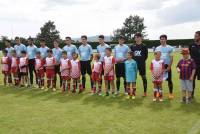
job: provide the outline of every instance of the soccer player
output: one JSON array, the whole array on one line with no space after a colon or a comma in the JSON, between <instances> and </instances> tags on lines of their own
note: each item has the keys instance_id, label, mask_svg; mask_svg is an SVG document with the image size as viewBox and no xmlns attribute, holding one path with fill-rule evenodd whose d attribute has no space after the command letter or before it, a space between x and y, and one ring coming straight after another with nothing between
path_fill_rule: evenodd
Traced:
<instances>
[{"instance_id":1,"label":"soccer player","mask_svg":"<svg viewBox=\"0 0 200 134\"><path fill-rule=\"evenodd\" d=\"M105 43L104 39L104 35L99 35L99 45L97 47L97 53L100 54L100 58L99 61L102 62L102 69L103 67L103 61L105 56L106 48L110 47L109 46L109 45ZM101 86L101 87L98 88L101 88L102 87L102 82L102 78L101 78L100 83L101 83L99 86ZM102 77L104 73L104 72L103 68L101 74L102 76L101 77Z\"/></svg>"},{"instance_id":2,"label":"soccer player","mask_svg":"<svg viewBox=\"0 0 200 134\"><path fill-rule=\"evenodd\" d=\"M54 83L55 73L55 68L56 60L53 56L53 53L51 49L48 49L47 52L47 56L45 61L46 65L45 63L46 71L47 83L47 87L46 91L48 91L49 88L53 88L53 91L56 91L55 82Z\"/></svg>"},{"instance_id":3,"label":"soccer player","mask_svg":"<svg viewBox=\"0 0 200 134\"><path fill-rule=\"evenodd\" d=\"M127 60L125 62L125 69L126 81L127 85L126 86L128 94L127 99L135 99L136 93L136 85L137 73L138 69L137 68L137 64L135 60L133 59L133 55L134 55L132 51L129 51L128 53Z\"/></svg>"},{"instance_id":4,"label":"soccer player","mask_svg":"<svg viewBox=\"0 0 200 134\"><path fill-rule=\"evenodd\" d=\"M98 60L100 59L100 55L99 54L95 54L94 57L94 61L92 67L92 76L93 86L93 90L92 94L96 94L96 89L98 88L98 93L97 91L98 95L101 95L101 79L102 67L102 63ZM98 84L98 87L97 86Z\"/></svg>"},{"instance_id":5,"label":"soccer player","mask_svg":"<svg viewBox=\"0 0 200 134\"><path fill-rule=\"evenodd\" d=\"M161 60L161 52L158 50L154 52L155 59L152 60L150 67L151 72L152 76L152 80L154 85L154 91L153 89L154 96L153 100L154 102L158 100L161 102L163 101L162 85L163 79L163 74L165 69L164 66L164 62L165 61Z\"/></svg>"},{"instance_id":6,"label":"soccer player","mask_svg":"<svg viewBox=\"0 0 200 134\"><path fill-rule=\"evenodd\" d=\"M12 84L8 82L11 82L9 80L11 79L8 77L12 76L10 74L10 63L11 65L10 61L11 61L9 57L8 56L8 51L7 50L3 50L3 57L1 59L2 69L2 73L4 76L4 85L10 84L8 85Z\"/></svg>"},{"instance_id":7,"label":"soccer player","mask_svg":"<svg viewBox=\"0 0 200 134\"><path fill-rule=\"evenodd\" d=\"M53 53L53 57L56 59L55 72L55 78L54 79L55 85L56 87L57 77L57 73L59 75L60 79L60 88L62 85L62 79L60 73L60 62L62 55L62 50L59 46L59 41L58 40L54 40L54 48L52 49Z\"/></svg>"},{"instance_id":8,"label":"soccer player","mask_svg":"<svg viewBox=\"0 0 200 134\"><path fill-rule=\"evenodd\" d=\"M45 84L44 80L45 74L44 70L45 60L41 58L41 54L38 50L38 52L36 52L35 67L36 73L36 77L38 88L44 89L44 82Z\"/></svg>"},{"instance_id":9,"label":"soccer player","mask_svg":"<svg viewBox=\"0 0 200 134\"><path fill-rule=\"evenodd\" d=\"M124 93L127 94L126 87L125 71L125 65L124 63L127 58L127 54L129 50L129 47L123 43L125 43L125 38L124 36L120 36L118 40L119 44L116 46L115 46L114 50L114 54L116 62L115 66L116 80L117 91L116 94L118 95L120 91L120 78L121 76L124 80Z\"/></svg>"},{"instance_id":10,"label":"soccer player","mask_svg":"<svg viewBox=\"0 0 200 134\"><path fill-rule=\"evenodd\" d=\"M112 49L110 48L106 48L106 56L104 58L103 67L104 71L104 75L105 87L106 96L109 96L108 83L110 83L112 90L112 94L114 98L115 96L115 85L114 80L115 76L115 72L114 68L115 64L115 58L111 55L112 53Z\"/></svg>"},{"instance_id":11,"label":"soccer player","mask_svg":"<svg viewBox=\"0 0 200 134\"><path fill-rule=\"evenodd\" d=\"M14 50L16 51L17 57L21 57L21 53L22 51L26 51L26 46L23 44L21 42L19 37L15 37L15 43Z\"/></svg>"},{"instance_id":12,"label":"soccer player","mask_svg":"<svg viewBox=\"0 0 200 134\"><path fill-rule=\"evenodd\" d=\"M73 52L72 55L73 59L71 61L71 72L70 74L73 81L73 91L71 92L76 93L77 85L79 86L79 93L82 93L83 89L82 90L82 85L80 81L81 69L80 61L78 59L78 54L75 52Z\"/></svg>"},{"instance_id":13,"label":"soccer player","mask_svg":"<svg viewBox=\"0 0 200 134\"><path fill-rule=\"evenodd\" d=\"M12 52L14 49L11 45L11 41L7 39L6 41L5 39L5 46L6 46L5 50L7 50L8 54L7 54L10 60L12 59ZM10 73L9 75L11 76L8 76L9 80L8 79L9 83L12 83L12 74ZM11 64L10 65L9 69L10 67L11 69ZM11 61L9 62L11 63Z\"/></svg>"},{"instance_id":14,"label":"soccer player","mask_svg":"<svg viewBox=\"0 0 200 134\"><path fill-rule=\"evenodd\" d=\"M72 44L72 42L71 37L66 37L65 40L65 47L64 45L63 50L67 52L67 58L71 60L72 60L73 56L72 55L74 52L78 54L78 51L76 46Z\"/></svg>"},{"instance_id":15,"label":"soccer player","mask_svg":"<svg viewBox=\"0 0 200 134\"><path fill-rule=\"evenodd\" d=\"M47 56L47 50L50 49L46 46L46 42L45 39L41 38L40 41L40 48L38 48L38 50L41 54L41 56L44 60Z\"/></svg>"},{"instance_id":16,"label":"soccer player","mask_svg":"<svg viewBox=\"0 0 200 134\"><path fill-rule=\"evenodd\" d=\"M189 47L191 57L194 61L196 65L196 72L194 76L193 85L192 98L194 97L195 85L196 78L198 80L200 80L200 57L199 59L200 55L200 31L197 31L194 36L194 43L191 45Z\"/></svg>"},{"instance_id":17,"label":"soccer player","mask_svg":"<svg viewBox=\"0 0 200 134\"><path fill-rule=\"evenodd\" d=\"M26 55L27 55L26 51L22 51L21 54L21 56L19 60L19 67L21 79L20 84L21 87L25 87L24 86L28 87L28 59Z\"/></svg>"},{"instance_id":18,"label":"soccer player","mask_svg":"<svg viewBox=\"0 0 200 134\"><path fill-rule=\"evenodd\" d=\"M70 84L71 80L70 76L71 68L71 63L69 59L67 57L67 53L68 52L64 51L62 53L62 59L60 61L60 71L62 79L62 92L65 92L66 91L66 87L67 89L67 91L70 92ZM67 86L66 85L67 83Z\"/></svg>"},{"instance_id":19,"label":"soccer player","mask_svg":"<svg viewBox=\"0 0 200 134\"><path fill-rule=\"evenodd\" d=\"M15 86L19 86L20 82L19 84L19 57L18 59L17 54L15 50L12 51L11 66L11 72L13 76L14 80Z\"/></svg>"},{"instance_id":20,"label":"soccer player","mask_svg":"<svg viewBox=\"0 0 200 134\"><path fill-rule=\"evenodd\" d=\"M81 70L82 78L82 82L83 90L85 90L86 76L85 77L86 73L90 76L91 86L91 90L92 92L93 85L91 77L92 72L91 69L91 61L93 56L93 52L92 48L87 42L87 37L88 36L85 35L81 36L82 45L80 46L78 50L80 57Z\"/></svg>"},{"instance_id":21,"label":"soccer player","mask_svg":"<svg viewBox=\"0 0 200 134\"><path fill-rule=\"evenodd\" d=\"M189 50L188 48L184 48L182 51L183 59L180 60L177 66L177 69L180 74L180 80L182 92L182 102L185 103L189 103L193 100L191 100L193 88L193 83L196 67L195 63L193 59L190 59L189 54Z\"/></svg>"},{"instance_id":22,"label":"soccer player","mask_svg":"<svg viewBox=\"0 0 200 134\"><path fill-rule=\"evenodd\" d=\"M30 84L33 85L33 71L35 74L35 67L34 69L35 62L35 58L37 50L37 48L34 44L34 40L31 38L29 38L28 41L27 51L28 59L28 64L30 79Z\"/></svg>"},{"instance_id":23,"label":"soccer player","mask_svg":"<svg viewBox=\"0 0 200 134\"><path fill-rule=\"evenodd\" d=\"M141 76L143 83L144 92L143 97L146 97L147 95L147 85L146 70L146 61L148 57L148 50L146 46L142 41L142 34L140 33L136 33L134 36L135 44L130 47L131 50L134 54L134 59L137 63L138 68L139 72L140 77Z\"/></svg>"},{"instance_id":24,"label":"soccer player","mask_svg":"<svg viewBox=\"0 0 200 134\"><path fill-rule=\"evenodd\" d=\"M156 48L156 52L157 50L161 51L161 58L164 62L165 66L165 70L167 70L167 72L168 76L166 80L168 81L169 92L169 96L168 97L170 100L174 98L173 91L172 73L172 69L171 69L173 62L173 56L174 48L171 46L167 44L167 35L161 35L160 37L160 41L161 45Z\"/></svg>"}]
</instances>

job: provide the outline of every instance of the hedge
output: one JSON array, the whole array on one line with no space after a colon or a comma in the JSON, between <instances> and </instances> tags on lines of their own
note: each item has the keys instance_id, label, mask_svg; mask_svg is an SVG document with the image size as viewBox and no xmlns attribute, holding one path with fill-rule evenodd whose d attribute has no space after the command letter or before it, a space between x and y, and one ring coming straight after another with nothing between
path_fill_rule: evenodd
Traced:
<instances>
[{"instance_id":1,"label":"hedge","mask_svg":"<svg viewBox=\"0 0 200 134\"><path fill-rule=\"evenodd\" d=\"M193 40L191 39L177 39L175 40L168 40L167 43L173 46L179 46L179 45L183 46L187 46L193 42ZM143 43L146 44L147 47L149 48L156 47L160 44L159 40L144 40ZM89 44L93 47L91 48L96 49L96 47L100 44L97 42L89 42ZM2 42L0 42L0 50L4 49L5 47L4 43ZM108 44L113 46L111 47L113 47L114 44L119 44L116 42L105 42ZM129 41L127 42L125 43L127 44L133 44L133 41ZM72 43L77 46L77 47L81 45L80 43ZM48 47L52 48L54 46L51 44L47 44ZM64 42L63 41L60 45L61 49L64 45ZM35 45L38 46L39 46L39 42L35 42ZM14 45L13 43L12 45Z\"/></svg>"}]
</instances>

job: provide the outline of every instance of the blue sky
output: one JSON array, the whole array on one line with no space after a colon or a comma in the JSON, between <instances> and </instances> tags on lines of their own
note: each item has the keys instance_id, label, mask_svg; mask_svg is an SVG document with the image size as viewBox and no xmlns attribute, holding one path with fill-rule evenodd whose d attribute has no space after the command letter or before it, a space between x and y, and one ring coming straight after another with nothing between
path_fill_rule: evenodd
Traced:
<instances>
[{"instance_id":1,"label":"blue sky","mask_svg":"<svg viewBox=\"0 0 200 134\"><path fill-rule=\"evenodd\" d=\"M131 13L132 15L136 14L140 16L144 17L147 28L148 38L153 39L158 39L160 34L168 34L169 38L173 39L178 38L193 38L194 32L200 29L200 17L199 8L200 4L199 0L130 0L36 0L32 1L22 0L6 0L0 1L0 36L8 36L9 38L17 36L27 37L31 36L34 37L40 31L40 27L47 21L50 20L54 21L59 31L62 38L69 36L74 37L78 37L84 34L89 36L102 34L107 35L111 35L114 29L121 27L126 17L128 17Z\"/></svg>"}]
</instances>

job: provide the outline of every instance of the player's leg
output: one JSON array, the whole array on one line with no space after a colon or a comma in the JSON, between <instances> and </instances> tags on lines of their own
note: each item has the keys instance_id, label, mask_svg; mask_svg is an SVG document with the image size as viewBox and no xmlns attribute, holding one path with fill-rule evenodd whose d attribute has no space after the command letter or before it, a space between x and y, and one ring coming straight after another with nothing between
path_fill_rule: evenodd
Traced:
<instances>
[{"instance_id":1,"label":"player's leg","mask_svg":"<svg viewBox=\"0 0 200 134\"><path fill-rule=\"evenodd\" d=\"M71 90L71 79L69 78L67 78L67 84L68 92L72 91Z\"/></svg>"},{"instance_id":2,"label":"player's leg","mask_svg":"<svg viewBox=\"0 0 200 134\"><path fill-rule=\"evenodd\" d=\"M88 74L90 78L91 90L92 92L93 86L92 73L91 65L91 61L87 61L86 63L88 64L86 64L87 68L86 67L87 74Z\"/></svg>"},{"instance_id":3,"label":"player's leg","mask_svg":"<svg viewBox=\"0 0 200 134\"><path fill-rule=\"evenodd\" d=\"M96 89L97 81L95 80L93 80L93 86L92 93L95 94L96 93Z\"/></svg>"},{"instance_id":4,"label":"player's leg","mask_svg":"<svg viewBox=\"0 0 200 134\"><path fill-rule=\"evenodd\" d=\"M158 85L159 91L159 101L162 102L163 100L163 94L162 85L161 81Z\"/></svg>"},{"instance_id":5,"label":"player's leg","mask_svg":"<svg viewBox=\"0 0 200 134\"><path fill-rule=\"evenodd\" d=\"M109 96L108 85L108 80L104 80L105 86L105 90L106 96Z\"/></svg>"},{"instance_id":6,"label":"player's leg","mask_svg":"<svg viewBox=\"0 0 200 134\"><path fill-rule=\"evenodd\" d=\"M112 90L112 94L114 97L115 93L115 84L114 79L111 79L110 82ZM108 83L107 84L108 86ZM108 91L109 91L109 90L108 89Z\"/></svg>"},{"instance_id":7,"label":"player's leg","mask_svg":"<svg viewBox=\"0 0 200 134\"><path fill-rule=\"evenodd\" d=\"M120 91L120 67L118 62L116 65L115 63L115 67L116 81L116 86L117 90L116 94L118 95ZM111 84L111 83L110 82L110 84Z\"/></svg>"},{"instance_id":8,"label":"player's leg","mask_svg":"<svg viewBox=\"0 0 200 134\"><path fill-rule=\"evenodd\" d=\"M167 81L168 81L169 95L169 99L173 99L174 98L173 93L173 87L172 76L172 72L171 69L168 73L168 77Z\"/></svg>"},{"instance_id":9,"label":"player's leg","mask_svg":"<svg viewBox=\"0 0 200 134\"><path fill-rule=\"evenodd\" d=\"M85 77L86 73L86 62L84 61L80 61L81 69L82 78L82 82L83 90L85 90L86 76Z\"/></svg>"},{"instance_id":10,"label":"player's leg","mask_svg":"<svg viewBox=\"0 0 200 134\"><path fill-rule=\"evenodd\" d=\"M195 85L196 81L197 75L197 71L194 76L193 83L193 88L191 96L193 98L194 97L195 87L196 83Z\"/></svg>"},{"instance_id":11,"label":"player's leg","mask_svg":"<svg viewBox=\"0 0 200 134\"><path fill-rule=\"evenodd\" d=\"M156 83L154 81L153 85L154 84L153 97L153 101L156 101L157 100L158 88Z\"/></svg>"},{"instance_id":12,"label":"player's leg","mask_svg":"<svg viewBox=\"0 0 200 134\"><path fill-rule=\"evenodd\" d=\"M126 86L126 90L128 94L127 99L128 99L132 97L132 93L133 93L131 88L130 87L131 83L129 82L127 82Z\"/></svg>"},{"instance_id":13,"label":"player's leg","mask_svg":"<svg viewBox=\"0 0 200 134\"><path fill-rule=\"evenodd\" d=\"M133 97L132 98L134 99L136 95L136 82L132 82L132 91Z\"/></svg>"}]
</instances>

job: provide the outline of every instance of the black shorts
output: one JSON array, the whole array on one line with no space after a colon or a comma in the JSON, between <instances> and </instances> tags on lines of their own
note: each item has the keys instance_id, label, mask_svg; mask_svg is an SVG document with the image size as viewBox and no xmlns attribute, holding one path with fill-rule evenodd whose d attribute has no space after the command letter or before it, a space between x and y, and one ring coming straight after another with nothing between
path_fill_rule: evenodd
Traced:
<instances>
[{"instance_id":1,"label":"black shorts","mask_svg":"<svg viewBox=\"0 0 200 134\"><path fill-rule=\"evenodd\" d=\"M60 74L60 65L55 65L55 74Z\"/></svg>"},{"instance_id":2,"label":"black shorts","mask_svg":"<svg viewBox=\"0 0 200 134\"><path fill-rule=\"evenodd\" d=\"M141 64L142 63L137 63L137 65L139 72L140 76L145 76L146 74L146 64L145 63Z\"/></svg>"},{"instance_id":3,"label":"black shorts","mask_svg":"<svg viewBox=\"0 0 200 134\"><path fill-rule=\"evenodd\" d=\"M91 61L90 60L88 61L80 61L81 69L81 74L84 75L87 73L87 74L91 75L92 74L91 65Z\"/></svg>"},{"instance_id":4,"label":"black shorts","mask_svg":"<svg viewBox=\"0 0 200 134\"><path fill-rule=\"evenodd\" d=\"M172 81L172 71L170 69L168 72L168 79L167 77L166 81ZM168 67L168 65L166 64L164 66L166 70Z\"/></svg>"},{"instance_id":5,"label":"black shorts","mask_svg":"<svg viewBox=\"0 0 200 134\"><path fill-rule=\"evenodd\" d=\"M125 63L119 63L115 64L115 69L116 77L125 77Z\"/></svg>"},{"instance_id":6,"label":"black shorts","mask_svg":"<svg viewBox=\"0 0 200 134\"><path fill-rule=\"evenodd\" d=\"M20 72L20 76L28 76L28 73L22 72Z\"/></svg>"}]
</instances>

